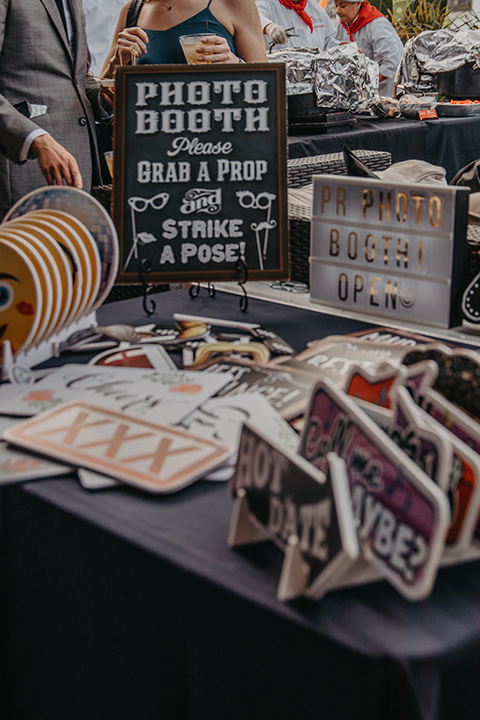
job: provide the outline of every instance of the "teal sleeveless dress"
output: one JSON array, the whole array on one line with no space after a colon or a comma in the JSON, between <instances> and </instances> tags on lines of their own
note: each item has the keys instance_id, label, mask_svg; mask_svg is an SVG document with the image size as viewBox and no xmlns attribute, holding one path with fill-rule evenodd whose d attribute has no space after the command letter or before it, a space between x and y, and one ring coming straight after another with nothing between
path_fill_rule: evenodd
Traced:
<instances>
[{"instance_id":1,"label":"teal sleeveless dress","mask_svg":"<svg viewBox=\"0 0 480 720\"><path fill-rule=\"evenodd\" d=\"M186 64L186 60L178 38L182 35L191 34L200 34L204 32L213 32L220 37L226 39L231 51L236 54L233 38L223 25L215 18L209 8L212 0L209 0L207 7L195 15L170 29L163 31L143 29L147 33L149 40L146 54L137 59L136 64Z\"/></svg>"}]
</instances>

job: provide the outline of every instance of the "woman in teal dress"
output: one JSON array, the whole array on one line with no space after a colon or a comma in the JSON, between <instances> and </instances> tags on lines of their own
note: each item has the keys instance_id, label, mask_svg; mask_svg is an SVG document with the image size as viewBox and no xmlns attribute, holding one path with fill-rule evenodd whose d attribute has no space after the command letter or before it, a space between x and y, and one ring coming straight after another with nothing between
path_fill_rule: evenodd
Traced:
<instances>
[{"instance_id":1,"label":"woman in teal dress","mask_svg":"<svg viewBox=\"0 0 480 720\"><path fill-rule=\"evenodd\" d=\"M202 39L203 50L198 53L198 61L203 62L230 63L247 62L267 62L267 58L258 11L254 0L133 0L124 5L121 11L110 50L101 73L103 77L111 76L117 64L126 64L134 58L137 64L156 64L187 63L178 38L182 35L191 34L216 33Z\"/></svg>"}]
</instances>

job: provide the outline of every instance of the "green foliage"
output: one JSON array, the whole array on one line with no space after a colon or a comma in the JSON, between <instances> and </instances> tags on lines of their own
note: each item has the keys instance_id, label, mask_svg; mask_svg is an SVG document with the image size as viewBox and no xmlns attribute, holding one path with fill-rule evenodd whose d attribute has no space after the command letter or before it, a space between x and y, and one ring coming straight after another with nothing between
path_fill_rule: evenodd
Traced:
<instances>
[{"instance_id":1,"label":"green foliage","mask_svg":"<svg viewBox=\"0 0 480 720\"><path fill-rule=\"evenodd\" d=\"M370 3L386 16L389 17L393 10L393 0L368 0Z\"/></svg>"},{"instance_id":2,"label":"green foliage","mask_svg":"<svg viewBox=\"0 0 480 720\"><path fill-rule=\"evenodd\" d=\"M403 42L404 42L426 30L438 30L448 27L449 23L449 10L446 0L414 0L408 4L400 15L396 19L391 12L389 18Z\"/></svg>"},{"instance_id":3,"label":"green foliage","mask_svg":"<svg viewBox=\"0 0 480 720\"><path fill-rule=\"evenodd\" d=\"M379 8L389 19L404 43L409 39L418 35L422 32L428 30L438 30L448 28L453 30L470 29L478 29L480 25L480 18L471 10L464 12L454 12L449 9L447 0L413 0L402 6L401 1L394 4L394 9L385 11ZM385 0L377 0L381 3Z\"/></svg>"}]
</instances>

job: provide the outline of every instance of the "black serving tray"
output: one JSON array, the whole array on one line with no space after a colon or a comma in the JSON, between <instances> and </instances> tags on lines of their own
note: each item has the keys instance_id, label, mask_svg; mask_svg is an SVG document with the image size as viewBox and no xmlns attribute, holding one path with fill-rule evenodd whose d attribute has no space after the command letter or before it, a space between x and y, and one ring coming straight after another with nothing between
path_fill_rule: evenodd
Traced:
<instances>
[{"instance_id":1,"label":"black serving tray","mask_svg":"<svg viewBox=\"0 0 480 720\"><path fill-rule=\"evenodd\" d=\"M473 69L473 63L466 63L455 70L446 72L437 73L437 90L439 95L452 99L480 99L480 69Z\"/></svg>"},{"instance_id":2,"label":"black serving tray","mask_svg":"<svg viewBox=\"0 0 480 720\"><path fill-rule=\"evenodd\" d=\"M314 120L294 122L288 122L288 135L326 133L333 133L345 130L349 130L356 123L356 119L350 116L348 119L342 121L332 122L327 122L320 120L316 121Z\"/></svg>"},{"instance_id":3,"label":"black serving tray","mask_svg":"<svg viewBox=\"0 0 480 720\"><path fill-rule=\"evenodd\" d=\"M461 105L446 103L437 103L436 108L435 107L438 116L464 117L480 115L480 103Z\"/></svg>"}]
</instances>

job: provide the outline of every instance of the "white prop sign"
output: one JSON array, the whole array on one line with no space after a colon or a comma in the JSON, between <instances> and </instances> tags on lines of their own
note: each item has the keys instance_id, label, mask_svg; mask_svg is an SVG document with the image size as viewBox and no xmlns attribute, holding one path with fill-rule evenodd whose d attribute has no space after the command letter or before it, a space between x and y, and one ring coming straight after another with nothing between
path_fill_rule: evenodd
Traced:
<instances>
[{"instance_id":1,"label":"white prop sign","mask_svg":"<svg viewBox=\"0 0 480 720\"><path fill-rule=\"evenodd\" d=\"M314 193L311 244L311 300L336 307L416 323L426 323L430 326L447 327L460 323L459 307L463 288L468 192L463 188L434 185L397 183L393 185L375 179L324 175L314 177Z\"/></svg>"}]
</instances>

